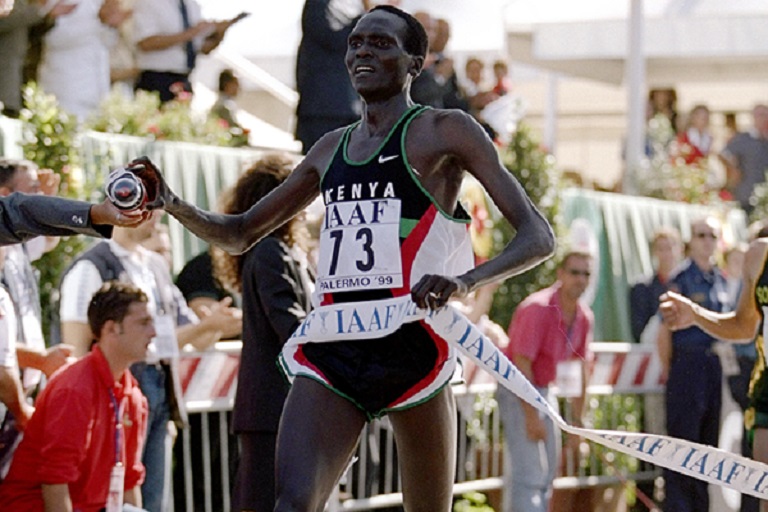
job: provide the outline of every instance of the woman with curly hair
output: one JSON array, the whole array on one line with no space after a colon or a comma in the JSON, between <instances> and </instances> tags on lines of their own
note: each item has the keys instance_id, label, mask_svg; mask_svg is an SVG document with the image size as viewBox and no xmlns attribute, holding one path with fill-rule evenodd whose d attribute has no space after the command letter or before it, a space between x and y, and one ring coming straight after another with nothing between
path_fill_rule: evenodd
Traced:
<instances>
[{"instance_id":1,"label":"woman with curly hair","mask_svg":"<svg viewBox=\"0 0 768 512\"><path fill-rule=\"evenodd\" d=\"M232 500L234 511L273 511L275 498L275 449L279 420L289 387L276 362L283 345L309 311L312 288L306 253L308 239L303 218L299 215L263 239L243 255L231 255L217 248L213 250L214 271L224 286L242 295L243 323L242 348L233 416L233 430L240 440L241 452ZM223 212L233 214L243 213L286 179L295 163L284 155L268 155L258 161L242 174L237 182L222 198Z\"/></svg>"}]
</instances>

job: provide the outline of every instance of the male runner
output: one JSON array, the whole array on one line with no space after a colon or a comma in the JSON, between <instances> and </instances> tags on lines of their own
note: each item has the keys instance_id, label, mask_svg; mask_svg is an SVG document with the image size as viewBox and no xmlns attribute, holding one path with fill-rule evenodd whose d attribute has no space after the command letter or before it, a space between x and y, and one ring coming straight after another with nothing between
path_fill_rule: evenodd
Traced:
<instances>
[{"instance_id":1,"label":"male runner","mask_svg":"<svg viewBox=\"0 0 768 512\"><path fill-rule=\"evenodd\" d=\"M364 102L361 121L328 133L317 142L284 183L242 215L223 215L198 209L174 194L148 159L135 160L131 166L156 195L148 207L162 207L199 237L239 254L304 209L321 192L327 209L321 236L317 289L320 305L348 303L349 307L410 295L419 308L440 308L452 297L460 298L484 284L521 273L552 255L555 240L550 226L500 161L497 150L480 125L463 111L422 108L412 103L409 91L411 82L421 71L427 49L427 34L415 18L392 6L380 5L362 17L350 35L345 60L352 83ZM384 338L359 340L357 324L331 343L288 344L279 361L293 382L279 427L277 457L277 510L320 511L349 463L364 424L371 418L387 414L395 432L406 511L447 512L451 507L455 462L456 416L454 400L448 383L457 359L452 348L423 322L411 322ZM498 256L473 269L467 215L457 202L465 170L475 176L516 231L516 236Z\"/></svg>"}]
</instances>

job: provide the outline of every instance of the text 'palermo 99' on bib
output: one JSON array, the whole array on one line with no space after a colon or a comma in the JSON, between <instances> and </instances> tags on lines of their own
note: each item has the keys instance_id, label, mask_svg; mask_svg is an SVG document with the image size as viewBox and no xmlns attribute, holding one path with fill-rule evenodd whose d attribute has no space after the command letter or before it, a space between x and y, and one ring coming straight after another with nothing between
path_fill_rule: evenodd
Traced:
<instances>
[{"instance_id":1,"label":"text 'palermo 99' on bib","mask_svg":"<svg viewBox=\"0 0 768 512\"><path fill-rule=\"evenodd\" d=\"M330 293L403 287L403 279L399 240L401 209L400 199L386 198L332 203L326 206L325 217L320 236L320 257L318 271L317 290L322 293Z\"/></svg>"}]
</instances>

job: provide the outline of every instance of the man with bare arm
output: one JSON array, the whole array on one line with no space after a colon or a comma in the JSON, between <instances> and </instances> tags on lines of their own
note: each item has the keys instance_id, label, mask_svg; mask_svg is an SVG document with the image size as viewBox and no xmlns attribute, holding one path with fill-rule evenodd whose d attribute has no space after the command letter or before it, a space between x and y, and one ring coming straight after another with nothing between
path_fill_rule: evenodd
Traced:
<instances>
[{"instance_id":1,"label":"man with bare arm","mask_svg":"<svg viewBox=\"0 0 768 512\"><path fill-rule=\"evenodd\" d=\"M768 238L758 238L751 243L747 252L743 269L743 288L735 311L720 313L711 311L674 292L668 292L662 296L660 309L664 322L670 329L679 330L693 326L697 326L716 338L743 343L748 343L754 340L757 345L759 371L754 373L749 408L745 413L745 427L753 431L753 458L761 462L768 463L768 374L765 370L766 366L766 330L765 313L768 306ZM768 501L760 501L761 512L768 512Z\"/></svg>"},{"instance_id":2,"label":"man with bare arm","mask_svg":"<svg viewBox=\"0 0 768 512\"><path fill-rule=\"evenodd\" d=\"M224 215L198 209L173 193L148 159L138 159L129 166L148 184L152 208L163 208L199 237L239 254L297 214L321 193L327 209L320 239L317 297L319 304L350 308L374 306L409 295L418 308L442 308L451 297L460 298L485 284L519 274L551 256L555 246L551 227L500 161L496 148L478 123L463 111L424 108L410 101L410 83L422 70L427 47L427 34L415 18L393 6L381 5L365 14L350 33L345 59L350 78L364 105L361 121L326 134L317 142L285 182L242 215ZM292 384L279 427L277 457L277 510L320 511L352 458L362 427L372 418L388 415L397 441L405 508L408 512L447 512L451 508L455 461L456 417L454 399L448 383L456 363L455 349L423 321L402 322L394 332L361 341L360 330L341 332L337 342L288 343L278 361ZM469 217L457 201L465 171L479 180L517 234L500 255L474 268L468 232Z\"/></svg>"}]
</instances>

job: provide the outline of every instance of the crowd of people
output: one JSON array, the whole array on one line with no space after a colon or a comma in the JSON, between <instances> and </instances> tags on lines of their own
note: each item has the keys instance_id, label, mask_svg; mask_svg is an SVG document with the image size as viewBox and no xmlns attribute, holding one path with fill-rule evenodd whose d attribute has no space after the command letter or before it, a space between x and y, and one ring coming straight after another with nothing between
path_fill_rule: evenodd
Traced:
<instances>
[{"instance_id":1,"label":"crowd of people","mask_svg":"<svg viewBox=\"0 0 768 512\"><path fill-rule=\"evenodd\" d=\"M198 55L210 53L222 42L228 29L248 14L241 14L228 20L210 20L202 18L200 6L195 0L60 0L53 2L38 0L20 0L15 2L8 15L0 18L0 94L4 116L17 117L22 106L22 85L32 81L37 82L44 92L54 95L62 108L82 122L95 112L114 86L130 94L137 89L158 93L161 102L168 102L182 92L192 92L190 75L194 69Z\"/></svg>"},{"instance_id":2,"label":"crowd of people","mask_svg":"<svg viewBox=\"0 0 768 512\"><path fill-rule=\"evenodd\" d=\"M194 232L232 252L242 252L306 207L320 192L320 172L328 166L323 195L338 196L332 206L344 218L356 209L373 210L374 217L362 226L326 226L319 234L318 283L336 283L337 255L329 260L327 243L349 228L342 252L344 272L363 277L375 259L382 277L375 286L321 293L321 302L343 304L355 296L372 303L410 291L419 308L440 308L454 295L461 297L479 285L523 271L551 254L554 242L550 227L512 177L506 172L488 135L471 115L456 110L446 117L412 103L407 86L419 73L427 53L427 33L415 18L396 8L380 5L358 20L348 37L347 63L355 89L366 106L362 130L355 124L325 133L298 165L286 161L260 162L236 192L224 218L236 223L249 219L241 229L216 229L202 217L190 216L190 208L166 187L158 172L153 179L160 184L149 204L167 210ZM168 458L164 453L172 418L183 429L185 418L174 371L180 348L187 343L201 350L224 335L250 334L260 338L266 325L275 325L275 352L309 309L307 261L294 252L298 238L288 230L282 237L268 238L252 247L257 269L245 259L228 263L237 270L229 284L242 282L243 306L249 312L246 333L241 314L224 299L206 307L200 317L191 310L172 280L165 259L141 245L153 236L160 213L143 214L141 225L129 229L115 228L110 240L97 243L75 258L61 280L61 348L78 362L64 362L35 402L39 412L15 407L32 433L48 431L47 416L66 415L66 407L80 408L90 400L97 408L77 416L82 426L71 430L83 433L53 447L33 435L23 437L0 492L2 507L69 505L82 510L130 506L151 510L166 510ZM449 509L453 477L455 425L450 419L456 408L448 385L457 361L455 354L421 322L405 324L375 342L360 343L351 338L332 343L285 344L278 360L293 382L285 397L265 398L278 409L270 422L245 418L254 398L244 398L241 440L251 455L243 458L242 509L248 510L273 491L276 510L294 507L316 509L325 503L346 466L363 424L372 417L388 414L400 446L406 505L417 510ZM468 217L457 201L463 168L476 175L519 233L498 258L474 268L466 225ZM269 305L285 310L285 323L278 328L279 313L258 312L278 286L262 264L275 259L275 277L282 279L287 254L293 254L297 283L286 282L287 302ZM442 268L443 275L433 275L435 250L445 247L421 238L421 228L409 233L388 228L401 217L423 222L432 235L454 245L455 254ZM132 284L122 308L105 306L115 280ZM8 162L9 190L31 167L27 161ZM380 150L390 169L367 157L379 136L390 134ZM417 185L406 161L432 176L426 190ZM84 370L94 376L89 390L82 394L71 386ZM393 247L415 244L422 257L402 260ZM131 353L114 356L109 346L131 336ZM50 475L31 469L30 456L60 471ZM365 55L376 54L392 71L382 75ZM346 186L368 191L349 204L343 198ZM146 159L131 163L141 177L155 167ZM265 467L259 454L276 453L276 468ZM95 310L116 312L102 324L92 317ZM264 348L246 343L243 352L257 358ZM255 498L248 484L255 478L265 482ZM110 444L110 431L115 432L114 456L100 455ZM353 173L356 165L369 165L376 175ZM60 392L76 402L48 399ZM378 226L378 214L388 217L387 227ZM330 431L322 427L331 417L336 427ZM354 235L364 243L358 254ZM379 211L382 201L396 206ZM394 361L392 347L403 351ZM242 376L256 378L264 369ZM414 140L402 149L400 139ZM474 138L471 151L463 144ZM343 138L345 150L336 153ZM370 361L359 366L361 356Z\"/></svg>"},{"instance_id":3,"label":"crowd of people","mask_svg":"<svg viewBox=\"0 0 768 512\"><path fill-rule=\"evenodd\" d=\"M678 113L677 94L674 88L657 88L649 90L646 114L645 156L651 167L678 166L691 176L695 176L692 194L680 198L691 201L691 197L702 197L702 193L713 192L722 200L735 203L749 214L755 209L753 195L756 185L764 183L766 179L765 173L768 166L768 105L760 103L752 106L750 126L739 128L735 112L723 112L722 130L714 130L712 120L713 114L706 103L695 103L688 112ZM639 192L643 193L660 185L647 183L639 185ZM664 183L667 187L676 184Z\"/></svg>"},{"instance_id":4,"label":"crowd of people","mask_svg":"<svg viewBox=\"0 0 768 512\"><path fill-rule=\"evenodd\" d=\"M421 318L392 325L377 312L409 296L419 310L437 310L454 300L478 306L473 297L553 256L555 244L553 229L500 161L494 140L498 133L484 110L512 90L506 62L493 62L493 79L484 76L485 62L470 57L460 78L447 51L450 24L425 12L407 13L385 2L346 11L332 1L306 1L298 76L322 65L322 55L336 63L339 82L317 80L317 72L300 78L297 134L305 154L301 160L274 153L251 164L223 197L219 212L203 211L174 194L149 158L134 159L127 168L142 179L149 195L145 211L125 213L108 202L93 204L57 198L56 176L24 160L0 159L0 268L0 400L7 408L0 431L0 508L4 510L168 511L175 430L189 427L178 375L179 353L186 346L203 351L222 339L243 339L233 422L240 460L232 491L234 511L321 510L348 466L365 423L387 415L396 440L404 506L408 511L449 511L455 470L456 408L450 385L459 358L453 347ZM663 425L646 425L648 431L717 446L723 373L714 344L723 339L754 348L767 294L765 231L756 226L750 246L732 246L718 259L721 224L712 217L694 218L686 243L672 225L657 231L651 241L656 273L633 286L629 299L634 341L656 346L666 382ZM223 22L204 21L195 2L136 1L130 9L116 0L73 6L62 0L49 9L19 0L2 23L30 13L34 23L47 22L39 71L41 79L76 56L57 56L72 33L86 34L71 51L88 57L94 86L105 83L101 33L129 24L139 52L133 72L119 75L170 100L176 83L187 91L196 53L212 51L237 18ZM484 323L520 371L551 402L555 387L573 403L572 423L580 427L584 414L594 316L582 299L595 272L593 254L572 246L558 255L556 283L530 295L517 308L508 328ZM571 436L564 445L554 422L505 389L497 394L507 448L504 512L548 511L562 450L577 450L578 439ZM752 131L734 134L719 154L727 170L726 190L749 212L749 194L768 165L768 106L757 105ZM467 214L459 200L464 172L474 175L517 234L495 258L478 263L471 251ZM75 256L59 282L60 341L45 340L36 278L31 262L56 246L57 237L78 233L105 238ZM692 165L713 153L708 107L697 104L664 146L666 154ZM177 279L172 275L163 218L166 212L212 247L190 261ZM759 376L751 399L733 382L755 441L744 453L768 463L765 373ZM708 510L707 483L665 470L665 511ZM57 83L61 103L84 117L102 92ZM678 126L673 90L650 94L648 110ZM218 112L226 120L239 83L229 70L220 75ZM327 216L311 238L302 214L321 195ZM766 357L761 350L742 350L741 379ZM353 317L328 340L325 317L333 311L332 322ZM321 112L326 94L346 104ZM376 312L365 326L357 308ZM744 499L742 511L757 511L757 502ZM18 103L3 101L11 116ZM471 314L479 320L487 301Z\"/></svg>"},{"instance_id":5,"label":"crowd of people","mask_svg":"<svg viewBox=\"0 0 768 512\"><path fill-rule=\"evenodd\" d=\"M297 56L296 71L296 89L300 96L296 114L296 137L302 144L302 152L306 153L317 140L328 131L352 123L359 118L361 105L359 98L349 82L347 71L339 57L345 51L348 35L361 16L377 3L371 0L350 1L342 0L306 0L302 14L302 37ZM499 131L507 129L485 118L485 107L512 91L508 64L503 60L492 61L493 76L489 76L485 61L477 57L469 57L463 70L457 71L453 57L448 49L451 32L450 21L433 13L420 10L412 13L428 33L429 45L422 72L411 83L411 96L414 102L436 108L456 108L472 114L484 127L492 138L498 141ZM378 2L398 6L398 0Z\"/></svg>"}]
</instances>

